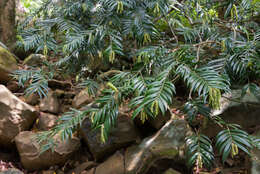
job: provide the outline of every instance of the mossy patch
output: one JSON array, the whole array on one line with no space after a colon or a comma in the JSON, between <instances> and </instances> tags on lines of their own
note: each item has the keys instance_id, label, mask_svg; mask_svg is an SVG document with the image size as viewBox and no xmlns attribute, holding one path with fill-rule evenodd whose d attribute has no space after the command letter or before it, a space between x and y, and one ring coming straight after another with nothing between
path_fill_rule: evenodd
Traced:
<instances>
[{"instance_id":1,"label":"mossy patch","mask_svg":"<svg viewBox=\"0 0 260 174\"><path fill-rule=\"evenodd\" d=\"M17 63L15 58L14 57L9 51L2 47L0 47L0 65L6 69L10 71L11 71L17 68L17 64L16 66Z\"/></svg>"},{"instance_id":2,"label":"mossy patch","mask_svg":"<svg viewBox=\"0 0 260 174\"><path fill-rule=\"evenodd\" d=\"M0 81L7 81L9 79L8 74L9 73L17 69L17 63L15 58L9 51L4 48L0 46Z\"/></svg>"}]
</instances>

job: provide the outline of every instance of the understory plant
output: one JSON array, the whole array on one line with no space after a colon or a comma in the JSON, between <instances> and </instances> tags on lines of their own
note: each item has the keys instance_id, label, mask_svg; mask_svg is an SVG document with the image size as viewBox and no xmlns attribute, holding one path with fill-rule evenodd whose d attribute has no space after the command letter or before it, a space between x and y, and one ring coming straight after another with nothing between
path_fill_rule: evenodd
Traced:
<instances>
[{"instance_id":1,"label":"understory plant","mask_svg":"<svg viewBox=\"0 0 260 174\"><path fill-rule=\"evenodd\" d=\"M169 111L179 84L184 84L186 93L183 97L187 102L183 108L188 123L193 126L193 122L202 118L220 125L224 129L216 136L214 146L211 140L200 132L200 127L196 127L192 136L186 138L187 148L187 163L190 168L194 167L198 170L205 167L210 168L214 165L214 157L213 146L217 148L224 162L228 156L234 157L241 150L249 154L252 146L259 146L259 141L252 138L237 125L226 123L219 117L211 117L211 109L219 109L221 95L238 86L243 87L243 94L250 92L259 96L260 90L258 86L260 71L260 40L259 19L260 3L256 0L228 0L224 1L196 0L179 1L175 0L59 0L55 1L45 0L39 9L34 11L19 27L18 44L26 50L30 50L47 55L60 55L60 60L49 62L54 66L60 68L65 72L75 73L78 86L86 89L90 95L96 96L100 84L105 84L105 88L94 102L96 106L81 110L73 109L59 118L57 126L48 131L42 132L38 137L40 142L46 142L43 146L44 151L50 148L55 144L52 138L58 133L63 140L70 139L86 117L91 120L93 129L101 129L101 141L105 142L109 137L109 132L116 123L120 106L127 103L129 108L133 111L132 118L140 118L142 122ZM14 73L20 83L29 82L29 92L37 92L41 95L46 95L48 87L41 85L50 76L38 75L45 72L28 70L28 72L20 71Z\"/></svg>"}]
</instances>

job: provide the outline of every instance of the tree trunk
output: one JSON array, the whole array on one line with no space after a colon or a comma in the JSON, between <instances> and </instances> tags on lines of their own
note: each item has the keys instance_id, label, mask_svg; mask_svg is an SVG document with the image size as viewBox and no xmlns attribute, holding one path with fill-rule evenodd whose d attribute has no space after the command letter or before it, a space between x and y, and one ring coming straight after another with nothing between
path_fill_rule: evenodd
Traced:
<instances>
[{"instance_id":1,"label":"tree trunk","mask_svg":"<svg viewBox=\"0 0 260 174\"><path fill-rule=\"evenodd\" d=\"M10 46L15 40L15 11L16 5L15 0L0 0L0 41L8 46Z\"/></svg>"}]
</instances>

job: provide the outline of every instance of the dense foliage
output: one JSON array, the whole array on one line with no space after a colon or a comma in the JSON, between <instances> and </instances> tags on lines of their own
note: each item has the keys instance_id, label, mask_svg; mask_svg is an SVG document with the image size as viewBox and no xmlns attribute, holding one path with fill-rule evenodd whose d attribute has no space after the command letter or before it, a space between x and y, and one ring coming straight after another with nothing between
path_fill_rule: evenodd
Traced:
<instances>
[{"instance_id":1,"label":"dense foliage","mask_svg":"<svg viewBox=\"0 0 260 174\"><path fill-rule=\"evenodd\" d=\"M228 155L237 155L239 149L247 153L259 141L251 139L238 125L226 123L218 117L210 117L210 110L219 108L221 94L237 86L245 86L244 91L255 93L259 93L259 87L253 83L260 77L260 37L259 20L260 2L256 0L227 0L223 1L205 0L189 0L185 1L169 0L61 0L55 1L47 0L21 24L18 45L23 46L25 50L32 50L48 55L61 55L62 58L50 65L52 69L76 74L76 79L80 86L87 87L90 95L95 95L100 84L106 82L106 88L95 102L97 106L81 111L73 109L61 117L58 125L50 131L44 132L39 137L41 141L48 139L59 133L63 139L69 138L82 122L84 118L89 117L92 121L93 128L101 128L102 141L106 141L109 135L109 130L115 125L119 111L120 106L130 100L129 105L133 112L133 118L138 117L144 122L150 117L155 117L160 113L164 114L170 107L173 98L176 93L177 84L185 83L187 93L187 102L183 109L191 126L197 118L202 116L218 124L222 125L223 129L216 138L216 146L225 161ZM197 168L210 167L214 164L214 155L211 140L204 135L200 134L200 129L196 128L193 135L187 138L187 154L189 166L196 166ZM20 84L31 82L28 92L37 92L41 95L45 95L48 88L46 81L53 76L42 71L31 69L29 73L17 72ZM47 149L52 146L54 142L50 140L43 148ZM115 71L103 74L102 70L109 70L106 65Z\"/></svg>"}]
</instances>

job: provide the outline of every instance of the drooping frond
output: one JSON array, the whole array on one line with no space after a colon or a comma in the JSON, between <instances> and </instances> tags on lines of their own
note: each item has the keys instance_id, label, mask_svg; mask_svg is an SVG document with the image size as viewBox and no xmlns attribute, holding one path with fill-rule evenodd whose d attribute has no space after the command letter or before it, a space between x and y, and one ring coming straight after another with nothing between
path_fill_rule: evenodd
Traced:
<instances>
[{"instance_id":1,"label":"drooping frond","mask_svg":"<svg viewBox=\"0 0 260 174\"><path fill-rule=\"evenodd\" d=\"M215 71L209 67L204 67L194 70L190 69L188 66L184 65L180 65L177 69L176 71L182 76L184 80L187 84L191 90L193 92L197 92L199 96L200 95L205 95L209 93L210 89L214 89L213 88L225 91L229 91L229 82L220 75Z\"/></svg>"},{"instance_id":2,"label":"drooping frond","mask_svg":"<svg viewBox=\"0 0 260 174\"><path fill-rule=\"evenodd\" d=\"M91 79L87 79L85 80L79 84L80 89L81 88L84 88L88 93L88 94L92 96L96 96L97 92L99 88L99 84L95 81Z\"/></svg>"},{"instance_id":3,"label":"drooping frond","mask_svg":"<svg viewBox=\"0 0 260 174\"><path fill-rule=\"evenodd\" d=\"M191 122L199 115L197 114L201 114L201 115L206 117L210 117L210 113L211 111L209 107L205 105L207 104L206 103L200 100L192 100L190 101L185 104L183 109L185 113L186 113L188 117L188 121Z\"/></svg>"},{"instance_id":4,"label":"drooping frond","mask_svg":"<svg viewBox=\"0 0 260 174\"><path fill-rule=\"evenodd\" d=\"M214 160L214 156L212 144L211 140L206 136L201 134L199 135L194 135L186 138L187 150L186 148L187 156L187 163L189 167L196 166L200 169L204 166L208 168L210 168L213 166Z\"/></svg>"},{"instance_id":5,"label":"drooping frond","mask_svg":"<svg viewBox=\"0 0 260 174\"><path fill-rule=\"evenodd\" d=\"M250 140L248 134L244 131L241 130L237 128L235 129L227 129L220 132L219 133L216 138L216 146L220 153L222 154L222 158L223 162L227 159L227 157L231 154L232 157L238 154L238 149L240 149L248 154L250 154L249 150L248 149L252 147L250 143Z\"/></svg>"},{"instance_id":6,"label":"drooping frond","mask_svg":"<svg viewBox=\"0 0 260 174\"><path fill-rule=\"evenodd\" d=\"M48 80L52 78L53 74L50 72L45 74L43 70L34 69L30 69L32 70L17 70L13 72L13 76L18 80L18 84L23 87L25 86L25 84L29 83L28 87L26 88L25 93L27 95L29 95L33 93L36 93L42 98L47 95L49 89L48 86Z\"/></svg>"},{"instance_id":7,"label":"drooping frond","mask_svg":"<svg viewBox=\"0 0 260 174\"><path fill-rule=\"evenodd\" d=\"M169 66L166 70L159 74L156 79L147 86L147 89L143 96L139 96L136 98L132 100L131 106L134 108L136 107L135 111L133 113L133 117L136 117L140 112L144 114L146 114L147 113L143 113L147 111L154 117L158 115L160 110L163 114L164 114L172 102L172 98L174 93L175 93L175 87L168 79L168 77L173 67ZM145 121L143 117L141 121Z\"/></svg>"},{"instance_id":8,"label":"drooping frond","mask_svg":"<svg viewBox=\"0 0 260 174\"><path fill-rule=\"evenodd\" d=\"M103 91L103 95L98 99L94 102L98 105L98 108L92 108L90 111L90 117L92 124L93 128L99 128L101 131L101 141L104 142L106 141L108 137L108 133L109 133L112 126L113 128L115 124L118 116L118 110L119 104L118 106L119 100L118 96L119 94L115 90L111 89L107 90L105 90Z\"/></svg>"}]
</instances>

